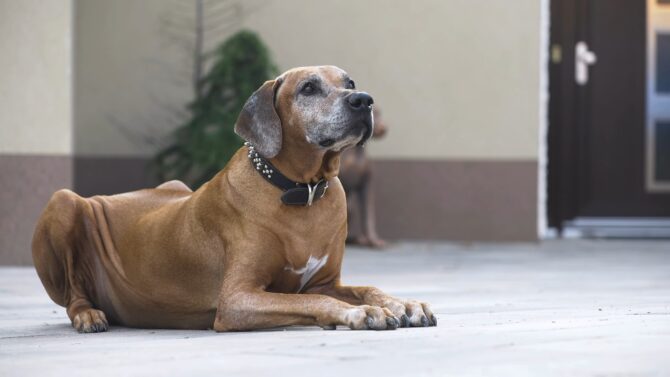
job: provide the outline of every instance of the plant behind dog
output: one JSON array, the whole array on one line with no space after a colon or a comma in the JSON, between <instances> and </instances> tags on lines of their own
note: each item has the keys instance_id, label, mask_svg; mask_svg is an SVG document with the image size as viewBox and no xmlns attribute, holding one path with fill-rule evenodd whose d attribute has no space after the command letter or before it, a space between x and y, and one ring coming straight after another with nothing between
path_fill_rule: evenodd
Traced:
<instances>
[{"instance_id":1,"label":"plant behind dog","mask_svg":"<svg viewBox=\"0 0 670 377\"><path fill-rule=\"evenodd\" d=\"M154 157L153 167L159 180L180 179L196 189L223 168L242 142L233 129L236 119L246 100L263 82L277 75L278 71L272 60L267 48L255 33L248 31L241 31L232 36L213 52L214 62L202 82L203 94L189 105L191 116L187 122L174 131L172 143L163 149Z\"/></svg>"}]
</instances>

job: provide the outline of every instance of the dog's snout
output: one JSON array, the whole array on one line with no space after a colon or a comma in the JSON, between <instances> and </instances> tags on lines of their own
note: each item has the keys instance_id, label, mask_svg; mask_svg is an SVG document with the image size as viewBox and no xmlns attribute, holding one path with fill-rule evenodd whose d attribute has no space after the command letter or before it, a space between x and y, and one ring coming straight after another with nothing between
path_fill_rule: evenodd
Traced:
<instances>
[{"instance_id":1,"label":"dog's snout","mask_svg":"<svg viewBox=\"0 0 670 377\"><path fill-rule=\"evenodd\" d=\"M369 109L374 102L372 97L368 93L362 92L354 92L347 98L347 102L352 110L364 110Z\"/></svg>"}]
</instances>

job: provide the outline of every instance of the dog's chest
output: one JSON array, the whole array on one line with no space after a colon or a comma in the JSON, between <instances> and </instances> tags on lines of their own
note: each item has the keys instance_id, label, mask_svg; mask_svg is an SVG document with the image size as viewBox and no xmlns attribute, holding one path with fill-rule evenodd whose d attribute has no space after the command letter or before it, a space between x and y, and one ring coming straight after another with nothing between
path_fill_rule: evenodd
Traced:
<instances>
[{"instance_id":1,"label":"dog's chest","mask_svg":"<svg viewBox=\"0 0 670 377\"><path fill-rule=\"evenodd\" d=\"M326 264L328 260L328 254L318 257L311 255L309 257L303 266L298 267L288 264L284 267L284 271L294 276L299 277L299 287L297 291L301 292L303 289L310 281Z\"/></svg>"}]
</instances>

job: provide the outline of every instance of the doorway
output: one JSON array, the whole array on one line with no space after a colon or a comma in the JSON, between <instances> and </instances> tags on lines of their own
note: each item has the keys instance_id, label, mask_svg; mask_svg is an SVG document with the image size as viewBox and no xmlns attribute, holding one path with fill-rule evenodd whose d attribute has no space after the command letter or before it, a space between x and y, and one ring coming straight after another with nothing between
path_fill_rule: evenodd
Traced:
<instances>
[{"instance_id":1,"label":"doorway","mask_svg":"<svg viewBox=\"0 0 670 377\"><path fill-rule=\"evenodd\" d=\"M582 235L600 237L670 237L670 0L564 0L551 2L551 23L549 77L550 94L549 109L548 215L549 225L562 232L567 229L579 231Z\"/></svg>"}]
</instances>

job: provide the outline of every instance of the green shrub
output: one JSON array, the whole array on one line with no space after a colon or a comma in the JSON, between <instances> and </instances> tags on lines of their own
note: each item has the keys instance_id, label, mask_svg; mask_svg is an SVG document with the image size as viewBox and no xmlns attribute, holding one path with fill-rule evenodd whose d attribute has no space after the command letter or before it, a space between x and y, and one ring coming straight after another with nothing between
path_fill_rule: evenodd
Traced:
<instances>
[{"instance_id":1,"label":"green shrub","mask_svg":"<svg viewBox=\"0 0 670 377\"><path fill-rule=\"evenodd\" d=\"M213 64L201 81L202 94L189 105L191 117L186 123L176 129L172 136L172 142L153 158L153 167L160 182L178 178L194 189L211 179L227 162L243 142L234 132L234 125L238 115L248 97L265 81L274 78L278 72L267 48L256 34L250 31L240 31L222 43L213 53Z\"/></svg>"}]
</instances>

